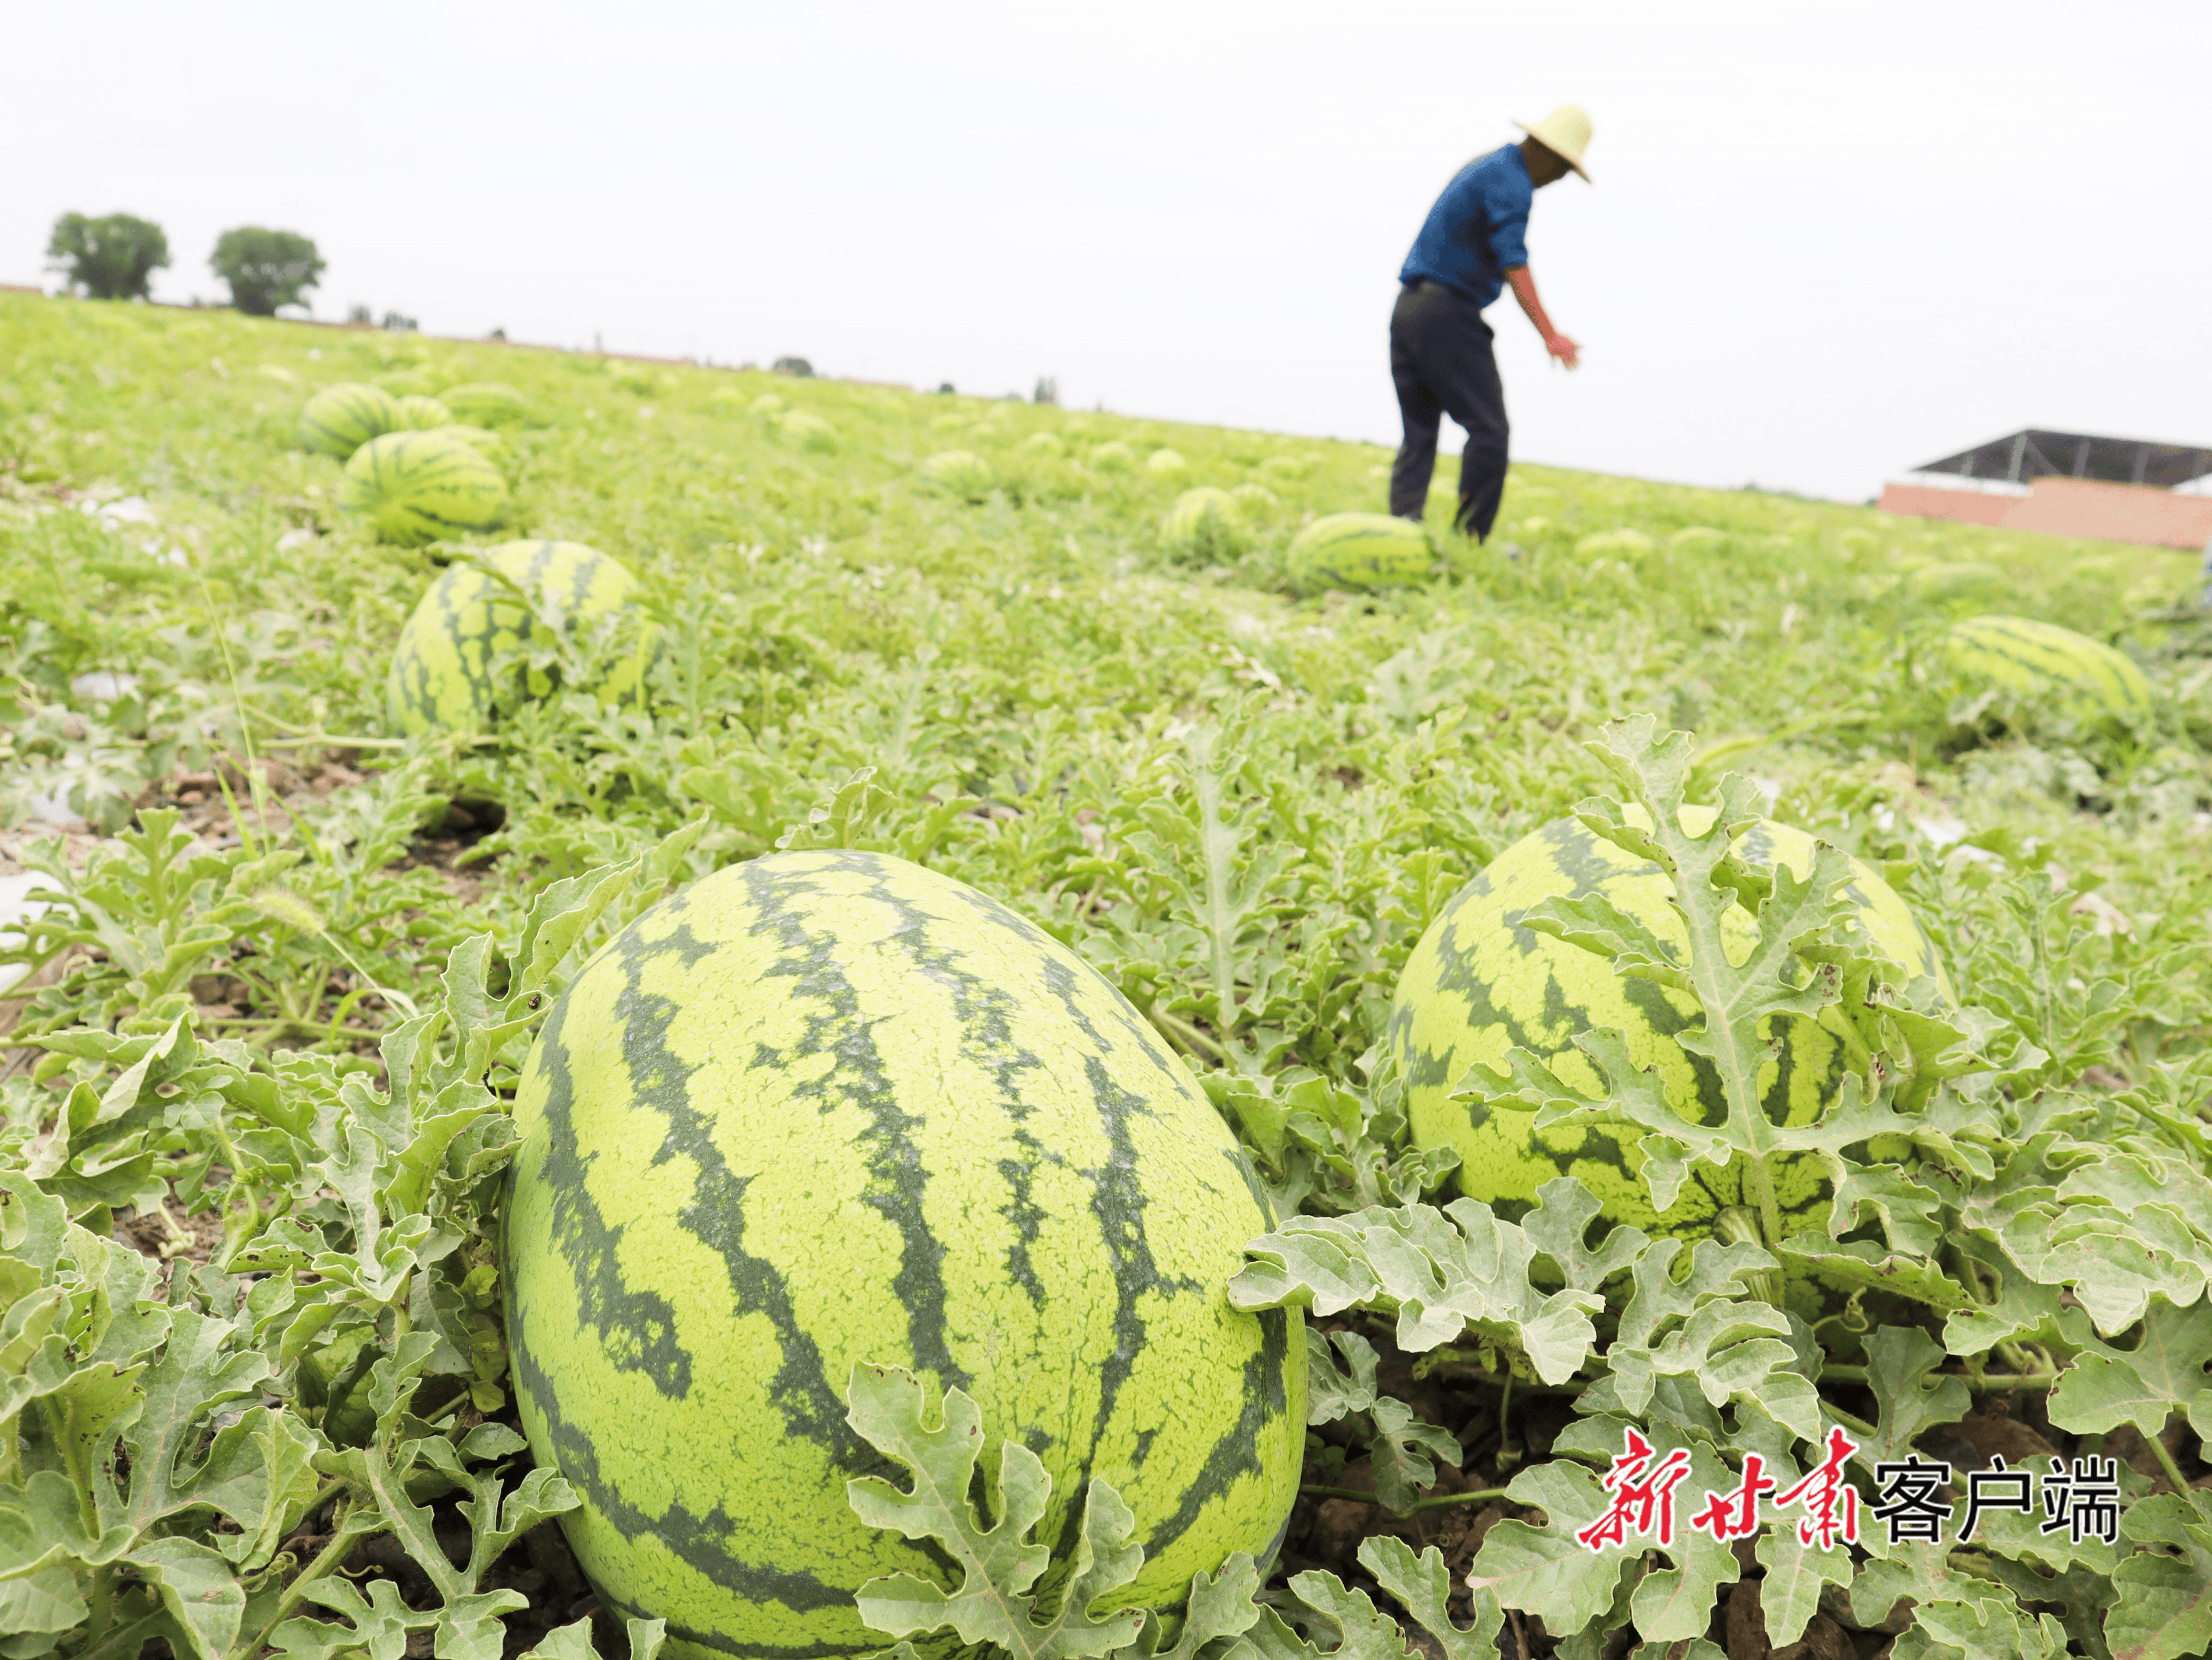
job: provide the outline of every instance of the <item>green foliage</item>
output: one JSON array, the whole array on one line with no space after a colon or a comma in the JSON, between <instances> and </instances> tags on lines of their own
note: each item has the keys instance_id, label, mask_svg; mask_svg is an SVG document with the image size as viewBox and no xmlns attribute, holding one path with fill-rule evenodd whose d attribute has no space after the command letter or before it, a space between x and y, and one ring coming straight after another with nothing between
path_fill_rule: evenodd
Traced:
<instances>
[{"instance_id":1,"label":"green foliage","mask_svg":"<svg viewBox=\"0 0 2212 1660\"><path fill-rule=\"evenodd\" d=\"M870 1524L937 1542L962 1577L951 1592L904 1573L868 1581L858 1599L866 1624L903 1639L890 1652L900 1660L916 1660L913 1638L950 1629L965 1644L981 1644L1024 1660L1194 1660L1202 1650L1218 1660L1302 1660L1327 1652L1350 1660L1405 1660L1407 1648L1398 1624L1329 1573L1307 1572L1291 1578L1289 1599L1274 1607L1256 1600L1261 1578L1249 1555L1233 1554L1216 1574L1197 1574L1179 1619L1130 1606L1097 1614L1134 1580L1144 1560L1127 1509L1103 1477L1091 1480L1073 1554L1063 1562L1029 1536L1045 1512L1051 1481L1035 1457L1016 1443L1002 1443L997 1479L982 1485L981 1508L972 1496L985 1444L979 1409L961 1390L948 1390L937 1407L935 1427L921 1381L900 1368L856 1366L851 1378L848 1421L856 1432L912 1478L911 1490L873 1476L849 1483L854 1509ZM1455 1660L1472 1660L1486 1650L1501 1622L1496 1602L1480 1598L1473 1631L1451 1621L1441 1555L1432 1548L1418 1556L1396 1538L1364 1542L1360 1564ZM1030 1588L1051 1584L1048 1607Z\"/></svg>"},{"instance_id":2,"label":"green foliage","mask_svg":"<svg viewBox=\"0 0 2212 1660\"><path fill-rule=\"evenodd\" d=\"M1066 1542L1026 1537L1018 1450L948 1443L917 1393L884 1457L921 1460L877 1498L971 1572L884 1594L917 1650L964 1641L1218 1660L1434 1651L1472 1660L1510 1619L1524 1655L1700 1654L1755 1581L1767 1638L1918 1655L2201 1653L2212 1612L2212 1523L2203 1512L2212 1197L2207 647L2193 556L2018 537L1786 499L1516 468L1491 546L1438 536L1442 573L1409 591L1299 601L1281 573L1303 523L1383 506L1382 451L785 376L732 373L0 296L0 962L9 1049L0 1067L0 1622L7 1657L117 1655L157 1633L180 1655L532 1652L584 1660L590 1639L501 1542L569 1499L514 1436L492 1239L513 1072L566 968L665 886L781 845L878 848L968 880L1079 949L1186 1061L1246 1143L1279 1220L1231 1294L1316 1310L1307 1485L1276 1563L1224 1566L1178 1609L1126 1615L1109 1482ZM1553 906L1530 920L1640 978L1687 988L1730 1111L1687 1124L1587 1033L1605 1087L1583 1096L1524 1062L1464 1084L1537 1119L1632 1124L1656 1182L1694 1181L1721 1160L1820 1160L1832 1197L1818 1231L1779 1238L1755 1204L1710 1241L1607 1231L1571 1178L1516 1216L1454 1199L1451 1157L1411 1148L1382 1028L1413 942L1500 847L1579 805L1586 823L1674 871L1690 945L1680 956L1602 910ZM663 648L635 706L586 695L617 645L593 630L533 629L510 663L557 688L480 736L399 739L382 725L389 648L448 550L382 548L336 511L339 467L295 446L298 409L318 386L386 378L418 394L497 382L530 411L497 455L519 535L586 541L633 567ZM2119 1457L2124 1515L2111 1546L2002 1515L1975 1544L1808 1551L1773 1520L1742 1563L1705 1536L1597 1555L1575 1543L1629 1423L1691 1456L1690 1506L1759 1455L1786 1485L1842 1427L1865 1511L1881 1457L1948 1457L1960 1504L1969 1439ZM2125 730L2090 730L2026 697L1959 698L1933 647L1959 610L1920 569L1971 560L2002 572L2007 608L2119 643L2148 667L2159 708ZM1757 875L1670 810L1704 800L1797 824L1880 869L1928 925L1957 996L1942 1015L1836 930L1832 853L1806 880ZM1757 1114L1759 1017L1818 1021L1854 1055L1858 1082L1813 1123L1784 1130ZM1246 501L1247 536L1197 560L1159 547L1161 518L1193 486ZM1833 1312L1809 1330L1772 1300L1783 1274L1818 1275ZM835 429L833 449L741 412L767 396ZM926 457L972 454L981 488L930 483Z\"/></svg>"},{"instance_id":3,"label":"green foliage","mask_svg":"<svg viewBox=\"0 0 2212 1660\"><path fill-rule=\"evenodd\" d=\"M123 213L95 218L71 211L60 216L53 226L46 253L54 268L63 272L71 290L100 300L143 300L148 298L151 273L171 264L165 234L160 225Z\"/></svg>"},{"instance_id":4,"label":"green foliage","mask_svg":"<svg viewBox=\"0 0 2212 1660\"><path fill-rule=\"evenodd\" d=\"M258 227L240 227L224 232L219 238L209 261L211 269L230 288L234 307L252 317L273 317L281 307L303 304L303 294L317 286L325 264L312 239L298 233Z\"/></svg>"}]
</instances>

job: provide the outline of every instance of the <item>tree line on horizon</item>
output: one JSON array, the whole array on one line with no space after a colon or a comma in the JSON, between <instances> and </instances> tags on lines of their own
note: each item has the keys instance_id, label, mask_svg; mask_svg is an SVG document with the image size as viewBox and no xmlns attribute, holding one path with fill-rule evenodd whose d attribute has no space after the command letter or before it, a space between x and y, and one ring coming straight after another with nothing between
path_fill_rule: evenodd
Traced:
<instances>
[{"instance_id":1,"label":"tree line on horizon","mask_svg":"<svg viewBox=\"0 0 2212 1660\"><path fill-rule=\"evenodd\" d=\"M64 275L70 291L103 300L148 300L151 275L172 264L166 233L160 225L129 214L118 213L96 217L70 211L55 221L47 251L51 268ZM313 239L294 231L246 225L222 233L209 259L210 268L229 287L232 306L247 315L271 317L282 307L305 304L303 295L318 285L325 264Z\"/></svg>"}]
</instances>

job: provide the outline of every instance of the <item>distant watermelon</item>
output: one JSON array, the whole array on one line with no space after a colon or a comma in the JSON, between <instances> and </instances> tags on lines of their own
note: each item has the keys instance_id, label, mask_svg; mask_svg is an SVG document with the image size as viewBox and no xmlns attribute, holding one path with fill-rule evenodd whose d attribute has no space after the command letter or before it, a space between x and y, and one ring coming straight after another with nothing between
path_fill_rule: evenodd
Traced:
<instances>
[{"instance_id":1,"label":"distant watermelon","mask_svg":"<svg viewBox=\"0 0 2212 1660\"><path fill-rule=\"evenodd\" d=\"M439 397L451 412L454 421L489 428L520 424L527 418L528 406L523 394L515 388L503 383L465 383L446 389Z\"/></svg>"},{"instance_id":2,"label":"distant watermelon","mask_svg":"<svg viewBox=\"0 0 2212 1660\"><path fill-rule=\"evenodd\" d=\"M1670 550L1680 552L1701 552L1725 546L1729 539L1725 532L1709 526L1692 525L1678 530L1668 536L1666 545Z\"/></svg>"},{"instance_id":3,"label":"distant watermelon","mask_svg":"<svg viewBox=\"0 0 2212 1660\"><path fill-rule=\"evenodd\" d=\"M1420 524L1388 515L1368 512L1346 512L1320 518L1299 533L1287 551L1286 564L1293 585L1309 596L1330 589L1367 591L1422 583L1429 574L1436 557Z\"/></svg>"},{"instance_id":4,"label":"distant watermelon","mask_svg":"<svg viewBox=\"0 0 2212 1660\"><path fill-rule=\"evenodd\" d=\"M342 510L369 521L381 541L411 546L438 539L467 536L496 526L506 514L507 483L495 466L468 442L436 432L397 432L369 440L348 461L337 498Z\"/></svg>"},{"instance_id":5,"label":"distant watermelon","mask_svg":"<svg viewBox=\"0 0 2212 1660\"><path fill-rule=\"evenodd\" d=\"M398 400L383 387L361 383L340 383L323 389L308 400L299 418L299 439L308 451L344 461L369 439L403 427Z\"/></svg>"},{"instance_id":6,"label":"distant watermelon","mask_svg":"<svg viewBox=\"0 0 2212 1660\"><path fill-rule=\"evenodd\" d=\"M1170 551L1189 556L1209 559L1233 556L1244 542L1244 524L1241 506L1227 490L1204 485L1182 493L1164 518L1160 534L1161 544Z\"/></svg>"},{"instance_id":7,"label":"distant watermelon","mask_svg":"<svg viewBox=\"0 0 2212 1660\"><path fill-rule=\"evenodd\" d=\"M515 595L475 564L450 566L426 593L403 629L392 661L387 684L387 716L392 730L409 736L436 728L481 730L525 698L544 698L554 690L550 682L494 681L494 659L520 643L531 621ZM586 545L574 542L520 541L497 545L483 554L482 560L532 597L538 614L556 627L606 615L632 604L636 579L623 563ZM636 696L659 641L653 626L641 620L629 650L608 679L592 689L609 702Z\"/></svg>"},{"instance_id":8,"label":"distant watermelon","mask_svg":"<svg viewBox=\"0 0 2212 1660\"><path fill-rule=\"evenodd\" d=\"M505 439L498 432L481 427L461 423L450 423L431 430L441 434L458 439L489 457L495 457L505 451Z\"/></svg>"},{"instance_id":9,"label":"distant watermelon","mask_svg":"<svg viewBox=\"0 0 2212 1660\"><path fill-rule=\"evenodd\" d=\"M2055 695L2079 718L2144 718L2154 707L2152 689L2142 669L2130 658L2111 646L2054 624L2011 616L1984 615L1954 624L1944 639L1944 651L1952 669L1963 678L2032 694Z\"/></svg>"},{"instance_id":10,"label":"distant watermelon","mask_svg":"<svg viewBox=\"0 0 2212 1660\"><path fill-rule=\"evenodd\" d=\"M1644 532L1628 527L1583 536L1574 545L1574 554L1584 557L1610 555L1632 560L1640 559L1656 550L1657 544L1653 537Z\"/></svg>"},{"instance_id":11,"label":"distant watermelon","mask_svg":"<svg viewBox=\"0 0 2212 1660\"><path fill-rule=\"evenodd\" d=\"M1905 585L1916 598L1939 602L1988 595L2006 586L2008 579L2002 567L1985 561L1939 561L1918 567L1907 574Z\"/></svg>"},{"instance_id":12,"label":"distant watermelon","mask_svg":"<svg viewBox=\"0 0 2212 1660\"><path fill-rule=\"evenodd\" d=\"M1258 463L1259 470L1273 477L1284 480L1297 480L1305 477L1311 471L1311 463L1307 457L1285 453L1267 457Z\"/></svg>"},{"instance_id":13,"label":"distant watermelon","mask_svg":"<svg viewBox=\"0 0 2212 1660\"><path fill-rule=\"evenodd\" d=\"M1147 457L1146 464L1147 471L1156 476L1169 476L1179 474L1187 470L1188 463L1182 454L1171 448L1162 447L1154 451Z\"/></svg>"},{"instance_id":14,"label":"distant watermelon","mask_svg":"<svg viewBox=\"0 0 2212 1660\"><path fill-rule=\"evenodd\" d=\"M944 492L978 501L989 495L994 479L988 464L972 451L957 450L936 452L922 461L919 471L925 481Z\"/></svg>"},{"instance_id":15,"label":"distant watermelon","mask_svg":"<svg viewBox=\"0 0 2212 1660\"><path fill-rule=\"evenodd\" d=\"M1280 506L1280 499L1264 485L1248 482L1235 488L1230 494L1248 518L1262 517Z\"/></svg>"},{"instance_id":16,"label":"distant watermelon","mask_svg":"<svg viewBox=\"0 0 2212 1660\"><path fill-rule=\"evenodd\" d=\"M454 424L456 418L447 404L436 397L417 394L399 397L397 406L400 417L400 428L404 430L429 431Z\"/></svg>"},{"instance_id":17,"label":"distant watermelon","mask_svg":"<svg viewBox=\"0 0 2212 1660\"><path fill-rule=\"evenodd\" d=\"M820 415L804 411L794 411L784 415L778 424L780 434L784 439L806 450L819 452L834 452L839 445L839 435L834 424Z\"/></svg>"},{"instance_id":18,"label":"distant watermelon","mask_svg":"<svg viewBox=\"0 0 2212 1660\"><path fill-rule=\"evenodd\" d=\"M1458 1183L1467 1195L1518 1212L1546 1182L1566 1174L1584 1181L1612 1221L1686 1239L1709 1236L1720 1208L1741 1203L1741 1170L1700 1165L1666 1213L1654 1210L1635 1134L1595 1127L1533 1134L1534 1115L1452 1099L1451 1092L1473 1063L1499 1066L1512 1046L1529 1049L1579 1088L1602 1088L1601 1075L1571 1039L1584 1029L1620 1029L1637 1066L1656 1072L1670 1105L1692 1120L1717 1121L1726 1106L1711 1065L1674 1041L1698 1017L1694 1000L1647 979L1623 977L1604 956L1521 925L1526 911L1542 900L1601 896L1680 949L1687 940L1666 875L1568 818L1541 827L1505 849L1448 903L1414 948L1401 974L1387 1035L1407 1087L1407 1110L1417 1146L1452 1145L1462 1154ZM1809 1123L1838 1089L1844 1057L1834 1037L1813 1021L1778 1017L1768 1025L1787 1045L1763 1075L1771 1079L1764 1104L1776 1123ZM1950 989L1933 947L1907 905L1870 866L1855 859L1847 894L1870 939L1913 980L1927 977L1947 998ZM1807 1154L1778 1172L1776 1196L1790 1233L1826 1227L1832 1190L1820 1158ZM1796 827L1765 821L1745 830L1735 845L1749 863L1809 875L1815 840ZM1792 1276L1791 1306L1809 1319L1820 1314L1820 1293L1803 1288L1803 1275ZM1682 823L1694 833L1711 825L1712 809L1686 806ZM1740 924L1733 949L1750 938L1749 917L1732 909Z\"/></svg>"},{"instance_id":19,"label":"distant watermelon","mask_svg":"<svg viewBox=\"0 0 2212 1660\"><path fill-rule=\"evenodd\" d=\"M1030 433L1017 447L1021 452L1039 457L1057 457L1066 454L1066 444L1057 434L1048 431Z\"/></svg>"},{"instance_id":20,"label":"distant watermelon","mask_svg":"<svg viewBox=\"0 0 2212 1660\"><path fill-rule=\"evenodd\" d=\"M902 1571L945 1583L940 1553L859 1521L846 1483L886 1466L846 1425L846 1390L855 1364L901 1365L975 1399L991 1471L1002 1441L1032 1449L1052 1481L1037 1538L1066 1551L1088 1477L1109 1481L1127 1506L1145 1560L1123 1602L1167 1609L1235 1551L1267 1560L1296 1501L1305 1427L1304 1330L1296 1312L1234 1311L1224 1286L1273 1219L1235 1137L1148 1022L1079 954L988 896L950 877L878 852L830 851L773 854L721 869L650 910L581 968L553 1006L521 1074L502 1246L508 1341L520 1415L539 1467L566 1478L583 1500L561 1524L609 1612L667 1620L675 1660L856 1656L880 1650L852 1602L862 1580Z\"/></svg>"},{"instance_id":21,"label":"distant watermelon","mask_svg":"<svg viewBox=\"0 0 2212 1660\"><path fill-rule=\"evenodd\" d=\"M1128 444L1117 439L1099 444L1091 449L1085 458L1092 468L1102 471L1116 472L1128 470L1136 464L1135 452Z\"/></svg>"},{"instance_id":22,"label":"distant watermelon","mask_svg":"<svg viewBox=\"0 0 2212 1660\"><path fill-rule=\"evenodd\" d=\"M749 406L750 412L758 416L769 417L781 414L787 408L786 399L777 394L770 392L761 394L752 399Z\"/></svg>"}]
</instances>

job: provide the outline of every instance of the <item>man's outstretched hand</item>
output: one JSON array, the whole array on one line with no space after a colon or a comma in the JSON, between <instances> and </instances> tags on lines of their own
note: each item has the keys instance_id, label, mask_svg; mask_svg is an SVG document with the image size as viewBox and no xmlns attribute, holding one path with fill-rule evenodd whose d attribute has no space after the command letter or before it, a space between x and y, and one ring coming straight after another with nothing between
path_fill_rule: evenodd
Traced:
<instances>
[{"instance_id":1,"label":"man's outstretched hand","mask_svg":"<svg viewBox=\"0 0 2212 1660\"><path fill-rule=\"evenodd\" d=\"M1571 370L1578 367L1579 348L1576 342L1554 330L1538 295L1533 275L1526 265L1509 268L1504 274L1518 303L1542 338L1547 353Z\"/></svg>"}]
</instances>

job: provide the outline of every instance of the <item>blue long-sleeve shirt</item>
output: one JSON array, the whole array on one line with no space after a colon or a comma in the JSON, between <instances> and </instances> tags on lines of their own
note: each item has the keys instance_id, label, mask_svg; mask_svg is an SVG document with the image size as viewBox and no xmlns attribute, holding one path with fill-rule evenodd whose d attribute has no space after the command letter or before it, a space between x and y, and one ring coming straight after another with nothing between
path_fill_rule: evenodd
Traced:
<instances>
[{"instance_id":1,"label":"blue long-sleeve shirt","mask_svg":"<svg viewBox=\"0 0 2212 1660\"><path fill-rule=\"evenodd\" d=\"M1467 165L1447 185L1431 210L1401 271L1401 283L1424 279L1449 287L1483 308L1498 299L1507 270L1528 264L1524 233L1534 190L1518 144L1510 143Z\"/></svg>"}]
</instances>

